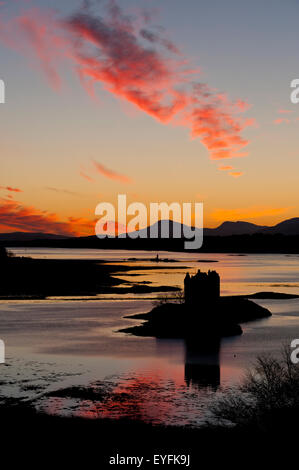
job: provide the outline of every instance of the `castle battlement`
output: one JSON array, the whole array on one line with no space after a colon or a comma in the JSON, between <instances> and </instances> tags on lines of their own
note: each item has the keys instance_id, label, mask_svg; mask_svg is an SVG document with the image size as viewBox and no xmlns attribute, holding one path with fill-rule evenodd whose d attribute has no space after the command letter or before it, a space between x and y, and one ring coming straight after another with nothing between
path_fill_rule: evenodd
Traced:
<instances>
[{"instance_id":1,"label":"castle battlement","mask_svg":"<svg viewBox=\"0 0 299 470\"><path fill-rule=\"evenodd\" d=\"M201 272L200 270L192 277L188 272L184 280L184 285L185 303L191 305L198 305L203 302L217 300L220 296L220 279L219 274L215 271Z\"/></svg>"}]
</instances>

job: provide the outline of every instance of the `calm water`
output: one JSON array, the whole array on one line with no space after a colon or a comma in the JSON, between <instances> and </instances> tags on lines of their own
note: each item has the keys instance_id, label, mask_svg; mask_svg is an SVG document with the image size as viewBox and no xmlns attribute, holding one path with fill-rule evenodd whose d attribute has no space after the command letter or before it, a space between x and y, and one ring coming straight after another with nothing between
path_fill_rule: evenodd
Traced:
<instances>
[{"instance_id":1,"label":"calm water","mask_svg":"<svg viewBox=\"0 0 299 470\"><path fill-rule=\"evenodd\" d=\"M182 341L158 340L151 338L138 338L118 333L117 330L137 322L123 316L150 310L153 303L148 294L135 296L115 295L113 300L103 296L91 300L51 299L44 301L4 301L0 303L0 336L6 343L6 364L0 366L0 400L4 401L9 397L15 397L23 400L34 399L36 407L51 413L82 415L90 417L118 417L127 416L155 423L165 423L199 425L204 416L205 404L220 386L229 386L241 380L245 369L253 362L257 354L268 352L278 355L283 343L288 343L299 336L299 299L258 301L274 314L271 318L242 325L244 333L241 337L222 339L219 355L203 356L199 354ZM122 278L133 283L148 281L154 285L182 285L185 273L198 270L216 269L220 273L222 294L231 294L264 291L299 293L299 258L295 255L259 255L237 256L218 254L160 253L160 257L175 260L171 263L155 263L150 261L157 253L98 250L16 249L15 254L39 257L67 259L73 258L105 260L114 264L127 264L135 266L151 266L156 269L130 271L130 275L121 273ZM93 393L93 400L88 396L74 396L62 392L55 395L55 390L64 390L74 385L87 386ZM135 257L137 261L127 261Z\"/></svg>"}]
</instances>

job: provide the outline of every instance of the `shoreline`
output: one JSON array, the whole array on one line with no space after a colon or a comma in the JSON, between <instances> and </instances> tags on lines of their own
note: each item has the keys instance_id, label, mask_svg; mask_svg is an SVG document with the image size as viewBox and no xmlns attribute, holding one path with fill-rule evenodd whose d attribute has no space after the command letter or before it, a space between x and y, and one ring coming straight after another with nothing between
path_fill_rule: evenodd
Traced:
<instances>
[{"instance_id":1,"label":"shoreline","mask_svg":"<svg viewBox=\"0 0 299 470\"><path fill-rule=\"evenodd\" d=\"M154 293L177 292L181 290L178 286L151 286L142 282L123 281L120 277L133 271L162 270L167 268L162 266L126 266L122 264L108 263L102 260L78 260L40 259L21 257L9 257L1 262L5 277L0 287L0 300L45 300L50 297L73 297L82 296L95 297L102 294L149 294ZM187 269L187 266L168 266L167 269Z\"/></svg>"},{"instance_id":2,"label":"shoreline","mask_svg":"<svg viewBox=\"0 0 299 470\"><path fill-rule=\"evenodd\" d=\"M119 295L119 297L97 297L100 295L107 295L106 293L82 296L82 294L66 296L67 295L56 295L47 296L33 295L24 296L20 295L12 296L0 296L0 302L36 301L36 300L48 302L57 302L82 301L86 302L101 301L130 301L141 300L156 301L159 299L155 297L122 297L120 296L126 292L120 292L114 289L114 291L108 293ZM248 294L225 295L221 298L232 299L236 299L269 300L290 300L299 298L299 294L293 294L270 291L265 291L263 292L259 292ZM157 293L180 292L180 289L172 286L157 286L159 287L144 293ZM175 296L168 296L168 300L176 300ZM141 294L144 292L135 292L135 294Z\"/></svg>"},{"instance_id":3,"label":"shoreline","mask_svg":"<svg viewBox=\"0 0 299 470\"><path fill-rule=\"evenodd\" d=\"M65 418L37 413L29 408L23 407L18 408L13 405L5 410L0 408L0 417L5 430L3 437L3 454L7 454L10 458L13 454L15 462L35 464L40 468L41 462L41 453L46 455L48 463L57 464L57 458L61 462L65 461L68 465L81 463L85 465L94 464L95 452L98 465L102 468L110 468L109 459L113 456L128 456L137 455L152 459L154 455L190 455L190 468L200 468L207 458L210 464L226 464L234 468L240 465L239 459L233 461L237 449L246 455L246 460L256 464L256 456L258 451L260 464L265 458L265 463L269 464L277 459L277 454L287 452L289 457L297 454L296 435L295 429L291 425L278 431L276 427L271 431L264 432L260 429L243 427L206 426L202 428L193 428L174 426L155 426L136 420L123 419L115 420L104 418L93 419L81 418ZM270 450L273 445L277 445L278 451L271 455ZM248 454L248 444L255 452ZM148 464L145 468L155 468L156 466ZM30 421L30 432L28 432L28 425ZM36 452L37 447L40 452Z\"/></svg>"}]
</instances>

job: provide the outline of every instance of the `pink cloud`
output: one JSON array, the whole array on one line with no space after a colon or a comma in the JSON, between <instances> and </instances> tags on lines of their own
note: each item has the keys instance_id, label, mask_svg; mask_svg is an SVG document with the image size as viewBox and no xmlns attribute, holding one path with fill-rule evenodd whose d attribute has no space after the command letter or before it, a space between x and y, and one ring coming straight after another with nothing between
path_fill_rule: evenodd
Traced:
<instances>
[{"instance_id":1,"label":"pink cloud","mask_svg":"<svg viewBox=\"0 0 299 470\"><path fill-rule=\"evenodd\" d=\"M290 124L290 120L286 118L279 118L274 120L274 124L278 125L284 123L288 124L289 122Z\"/></svg>"},{"instance_id":2,"label":"pink cloud","mask_svg":"<svg viewBox=\"0 0 299 470\"><path fill-rule=\"evenodd\" d=\"M0 189L6 190L10 192L16 192L18 193L23 192L21 189L12 187L10 186L0 186Z\"/></svg>"},{"instance_id":3,"label":"pink cloud","mask_svg":"<svg viewBox=\"0 0 299 470\"><path fill-rule=\"evenodd\" d=\"M94 231L96 220L84 218L74 218L70 217L66 221L62 221L56 214L43 210L41 210L33 206L26 206L19 202L1 198L0 201L0 231L7 231L18 230L29 232L42 232L51 233L69 236L73 236L87 234L94 234Z\"/></svg>"},{"instance_id":4,"label":"pink cloud","mask_svg":"<svg viewBox=\"0 0 299 470\"><path fill-rule=\"evenodd\" d=\"M94 182L94 179L85 173L84 171L80 171L80 173L79 173L81 177L83 177L85 179L90 182Z\"/></svg>"},{"instance_id":5,"label":"pink cloud","mask_svg":"<svg viewBox=\"0 0 299 470\"><path fill-rule=\"evenodd\" d=\"M140 27L141 18L137 21L124 14L115 2L111 1L107 10L100 16L95 16L86 8L77 12L68 18L59 18L55 12L37 9L26 11L10 20L4 19L0 20L0 41L31 57L35 57L54 88L60 88L62 81L58 67L60 61L67 59L89 95L95 97L95 84L100 84L108 91L120 99L130 102L137 108L164 124L168 123L187 127L193 138L198 138L206 148L211 159L221 159L246 156L247 152L242 151L249 141L240 135L245 128L254 124L252 119L244 119L239 115L250 107L243 99L229 100L227 95L203 83L197 83L193 75L199 71L190 66L189 61L180 54L178 48L170 41L150 29L148 15L144 26ZM102 174L106 171L104 167Z\"/></svg>"},{"instance_id":6,"label":"pink cloud","mask_svg":"<svg viewBox=\"0 0 299 470\"><path fill-rule=\"evenodd\" d=\"M4 14L0 18L0 41L5 45L15 50L29 58L31 65L36 61L49 81L53 89L57 90L61 88L62 82L60 75L57 69L58 63L65 59L65 55L69 45L68 39L64 36L57 33L57 22L54 12L47 10L43 11L38 8L33 8L12 18L4 18Z\"/></svg>"},{"instance_id":7,"label":"pink cloud","mask_svg":"<svg viewBox=\"0 0 299 470\"><path fill-rule=\"evenodd\" d=\"M277 112L280 114L286 114L293 113L293 111L291 110L283 109L279 109Z\"/></svg>"},{"instance_id":8,"label":"pink cloud","mask_svg":"<svg viewBox=\"0 0 299 470\"><path fill-rule=\"evenodd\" d=\"M125 175L116 172L106 167L98 162L94 160L93 159L94 168L95 166L97 172L102 175L109 179L115 180L120 182L123 183L131 183L132 181L130 178Z\"/></svg>"},{"instance_id":9,"label":"pink cloud","mask_svg":"<svg viewBox=\"0 0 299 470\"><path fill-rule=\"evenodd\" d=\"M224 171L233 170L233 166L227 165L225 166L223 165L221 166L217 169Z\"/></svg>"}]
</instances>

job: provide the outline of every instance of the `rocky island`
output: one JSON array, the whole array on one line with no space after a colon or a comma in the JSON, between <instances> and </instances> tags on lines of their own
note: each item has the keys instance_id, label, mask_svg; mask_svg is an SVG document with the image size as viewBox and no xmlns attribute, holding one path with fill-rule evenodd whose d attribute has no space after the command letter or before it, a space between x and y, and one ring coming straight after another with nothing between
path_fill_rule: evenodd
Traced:
<instances>
[{"instance_id":1,"label":"rocky island","mask_svg":"<svg viewBox=\"0 0 299 470\"><path fill-rule=\"evenodd\" d=\"M123 332L139 336L152 336L158 338L167 338L202 339L206 340L242 334L240 323L256 320L271 316L270 311L247 299L240 296L220 297L220 277L216 271L203 272L199 270L194 276L186 275L184 282L184 301L180 303L162 303L147 313L130 316L130 318L145 320L142 324L121 330Z\"/></svg>"}]
</instances>

